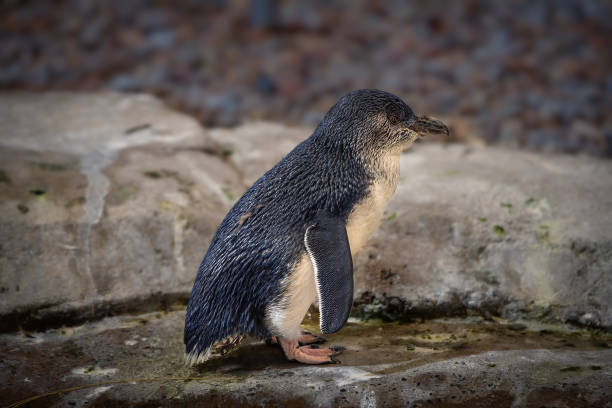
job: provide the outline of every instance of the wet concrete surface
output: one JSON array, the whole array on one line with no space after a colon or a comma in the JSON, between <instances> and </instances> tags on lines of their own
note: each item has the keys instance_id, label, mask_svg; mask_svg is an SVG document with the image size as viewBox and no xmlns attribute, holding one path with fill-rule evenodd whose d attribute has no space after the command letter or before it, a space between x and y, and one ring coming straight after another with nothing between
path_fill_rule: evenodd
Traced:
<instances>
[{"instance_id":1,"label":"wet concrete surface","mask_svg":"<svg viewBox=\"0 0 612 408\"><path fill-rule=\"evenodd\" d=\"M443 319L410 323L385 323L374 320L365 322L353 319L338 333L328 336L328 344L346 346L339 365L308 366L285 360L279 348L262 343L246 344L230 355L213 359L201 366L191 368L184 366L182 336L184 313L178 305L175 310L134 316L111 317L97 322L33 333L24 331L0 336L0 400L2 406L55 407L112 406L167 407L200 405L205 406L348 406L373 407L381 406L552 407L609 407L612 396L612 334L526 322L514 323L479 318ZM303 323L305 329L318 332L314 315Z\"/></svg>"}]
</instances>

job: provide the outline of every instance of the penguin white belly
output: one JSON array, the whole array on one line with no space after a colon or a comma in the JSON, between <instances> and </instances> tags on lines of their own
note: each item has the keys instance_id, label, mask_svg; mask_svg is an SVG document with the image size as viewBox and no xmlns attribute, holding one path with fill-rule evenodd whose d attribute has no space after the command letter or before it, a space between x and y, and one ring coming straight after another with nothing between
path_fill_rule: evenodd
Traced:
<instances>
[{"instance_id":1,"label":"penguin white belly","mask_svg":"<svg viewBox=\"0 0 612 408\"><path fill-rule=\"evenodd\" d=\"M267 312L268 326L273 335L279 335L291 340L299 338L301 332L300 325L311 304L313 303L317 296L316 285L312 263L308 255L304 254L287 279L282 285L287 287L287 297L279 304L275 304L270 306Z\"/></svg>"},{"instance_id":2,"label":"penguin white belly","mask_svg":"<svg viewBox=\"0 0 612 408\"><path fill-rule=\"evenodd\" d=\"M362 200L356 204L348 219L346 227L352 255L354 257L367 241L372 232L376 229L392 196L396 189L399 177L399 154L394 154L383 158L378 164L379 170L383 172L386 177L380 177L374 182L370 188L369 194Z\"/></svg>"}]
</instances>

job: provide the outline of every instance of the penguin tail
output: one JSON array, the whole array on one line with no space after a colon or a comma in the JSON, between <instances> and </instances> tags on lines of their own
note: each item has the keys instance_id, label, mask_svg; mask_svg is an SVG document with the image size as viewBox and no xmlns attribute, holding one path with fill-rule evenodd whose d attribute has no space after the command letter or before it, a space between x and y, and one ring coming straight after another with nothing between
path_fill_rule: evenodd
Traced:
<instances>
[{"instance_id":1,"label":"penguin tail","mask_svg":"<svg viewBox=\"0 0 612 408\"><path fill-rule=\"evenodd\" d=\"M210 358L211 353L211 349L210 347L200 352L195 349L188 353L185 353L185 365L189 366L193 366L201 364L205 362Z\"/></svg>"},{"instance_id":2,"label":"penguin tail","mask_svg":"<svg viewBox=\"0 0 612 408\"><path fill-rule=\"evenodd\" d=\"M246 337L245 335L239 334L235 334L227 337L219 341L214 342L211 346L201 351L198 351L197 347L194 347L191 352L185 353L185 361L186 365L191 366L202 364L212 358L225 356L237 350L239 346Z\"/></svg>"}]
</instances>

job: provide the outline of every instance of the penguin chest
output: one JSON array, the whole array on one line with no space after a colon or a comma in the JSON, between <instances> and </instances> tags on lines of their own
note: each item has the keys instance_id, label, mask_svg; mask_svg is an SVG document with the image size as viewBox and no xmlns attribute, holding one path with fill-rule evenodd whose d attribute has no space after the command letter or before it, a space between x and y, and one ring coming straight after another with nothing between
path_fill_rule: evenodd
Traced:
<instances>
[{"instance_id":1,"label":"penguin chest","mask_svg":"<svg viewBox=\"0 0 612 408\"><path fill-rule=\"evenodd\" d=\"M376 229L391 198L397 186L399 177L399 154L383 158L379 164L379 172L380 176L374 181L365 197L355 205L348 218L346 229L353 258L359 250L364 246L372 232Z\"/></svg>"}]
</instances>

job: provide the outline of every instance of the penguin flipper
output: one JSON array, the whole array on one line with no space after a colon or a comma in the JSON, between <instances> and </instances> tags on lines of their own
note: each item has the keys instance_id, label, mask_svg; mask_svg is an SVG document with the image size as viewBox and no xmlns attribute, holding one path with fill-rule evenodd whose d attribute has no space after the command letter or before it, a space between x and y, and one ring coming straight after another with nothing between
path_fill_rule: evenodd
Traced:
<instances>
[{"instance_id":1,"label":"penguin flipper","mask_svg":"<svg viewBox=\"0 0 612 408\"><path fill-rule=\"evenodd\" d=\"M307 228L304 240L307 252L313 265L316 286L319 299L320 313L320 329L323 334L333 333L341 329L348 319L351 310L353 299L353 266L349 242L344 220L336 217L325 216L319 218L315 224Z\"/></svg>"}]
</instances>

